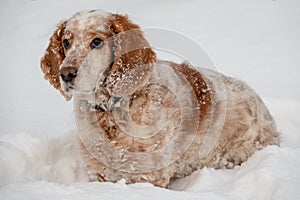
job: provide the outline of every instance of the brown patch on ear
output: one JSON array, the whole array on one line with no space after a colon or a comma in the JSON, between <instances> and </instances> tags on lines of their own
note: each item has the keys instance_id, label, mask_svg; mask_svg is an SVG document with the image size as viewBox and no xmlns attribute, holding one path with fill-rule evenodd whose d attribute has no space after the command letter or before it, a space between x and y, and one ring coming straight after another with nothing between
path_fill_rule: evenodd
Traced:
<instances>
[{"instance_id":1,"label":"brown patch on ear","mask_svg":"<svg viewBox=\"0 0 300 200\"><path fill-rule=\"evenodd\" d=\"M142 85L148 80L152 72L153 65L156 61L156 56L154 52L147 41L144 37L142 32L139 28L139 26L130 22L127 16L117 15L119 14L114 14L110 20L110 30L114 33L113 37L114 49L114 62L111 68L111 74L108 80L108 89L111 95L116 96L124 96L129 95L133 93Z\"/></svg>"},{"instance_id":2,"label":"brown patch on ear","mask_svg":"<svg viewBox=\"0 0 300 200\"><path fill-rule=\"evenodd\" d=\"M50 39L50 41L48 46L43 57L41 59L40 66L44 74L44 78L49 81L50 84L55 88L60 91L60 93L67 99L65 100L70 100L72 96L69 95L64 92L61 87L59 76L59 68L61 64L65 57L64 50L62 44L62 38L64 31L66 23L66 21L65 21L60 24L59 24L57 28L54 32Z\"/></svg>"}]
</instances>

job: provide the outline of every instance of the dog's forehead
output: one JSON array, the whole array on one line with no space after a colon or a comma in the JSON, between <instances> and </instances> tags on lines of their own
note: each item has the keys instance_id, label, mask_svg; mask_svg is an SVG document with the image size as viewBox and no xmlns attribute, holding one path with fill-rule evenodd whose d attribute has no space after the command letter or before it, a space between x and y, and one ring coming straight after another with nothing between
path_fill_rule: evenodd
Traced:
<instances>
[{"instance_id":1,"label":"dog's forehead","mask_svg":"<svg viewBox=\"0 0 300 200\"><path fill-rule=\"evenodd\" d=\"M68 20L66 25L66 29L69 30L75 29L77 31L82 31L88 28L90 29L92 26L92 30L105 32L107 29L107 22L109 18L110 18L112 14L108 12L101 10L93 10L89 11L83 11L75 14Z\"/></svg>"}]
</instances>

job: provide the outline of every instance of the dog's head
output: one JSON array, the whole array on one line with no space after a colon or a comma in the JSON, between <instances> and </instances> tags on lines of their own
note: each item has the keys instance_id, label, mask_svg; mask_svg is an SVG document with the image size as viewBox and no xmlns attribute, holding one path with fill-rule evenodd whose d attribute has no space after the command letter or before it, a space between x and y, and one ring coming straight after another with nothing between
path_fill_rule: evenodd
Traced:
<instances>
[{"instance_id":1,"label":"dog's head","mask_svg":"<svg viewBox=\"0 0 300 200\"><path fill-rule=\"evenodd\" d=\"M51 37L50 42L44 55L41 60L41 68L44 73L45 79L49 81L67 100L71 99L74 92L93 92L100 88L110 96L117 97L123 97L132 94L148 80L152 71L153 64L156 60L156 56L147 42L138 26L130 22L127 16L109 13L99 10L94 10L90 11L85 11L77 13L68 20L61 22Z\"/></svg>"}]
</instances>

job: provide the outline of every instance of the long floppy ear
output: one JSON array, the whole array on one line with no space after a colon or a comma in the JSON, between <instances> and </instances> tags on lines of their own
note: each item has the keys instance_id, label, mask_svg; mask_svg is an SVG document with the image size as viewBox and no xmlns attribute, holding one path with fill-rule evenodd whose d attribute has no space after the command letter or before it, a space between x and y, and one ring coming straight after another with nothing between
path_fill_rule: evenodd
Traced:
<instances>
[{"instance_id":1,"label":"long floppy ear","mask_svg":"<svg viewBox=\"0 0 300 200\"><path fill-rule=\"evenodd\" d=\"M107 88L111 95L120 97L129 95L133 93L147 81L151 75L153 67L153 65L156 61L156 56L154 52L151 48L149 44L145 39L142 32L139 28L139 26L130 22L127 16L117 15L119 14L114 14L110 21L110 28L113 33L114 55L114 60L111 68L111 72L108 78L107 83Z\"/></svg>"},{"instance_id":2,"label":"long floppy ear","mask_svg":"<svg viewBox=\"0 0 300 200\"><path fill-rule=\"evenodd\" d=\"M41 59L40 66L44 74L44 78L49 81L50 84L55 88L60 91L60 93L67 99L65 100L70 100L71 96L67 94L62 90L60 82L59 73L59 68L61 64L65 57L64 50L62 44L62 37L66 24L66 20L58 25L52 36L51 36L49 44L45 52L43 57Z\"/></svg>"}]
</instances>

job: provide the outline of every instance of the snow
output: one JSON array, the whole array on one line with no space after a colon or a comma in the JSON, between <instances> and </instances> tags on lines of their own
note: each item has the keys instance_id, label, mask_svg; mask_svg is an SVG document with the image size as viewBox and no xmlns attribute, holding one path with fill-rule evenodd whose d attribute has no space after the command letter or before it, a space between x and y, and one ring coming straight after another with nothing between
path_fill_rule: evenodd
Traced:
<instances>
[{"instance_id":1,"label":"snow","mask_svg":"<svg viewBox=\"0 0 300 200\"><path fill-rule=\"evenodd\" d=\"M300 112L299 72L300 30L300 1L294 0L279 1L265 0L241 1L237 0L221 1L179 1L169 0L156 2L148 0L116 1L68 0L62 1L24 0L1 1L0 16L0 60L2 72L0 76L1 85L0 124L0 199L125 199L206 199L300 199L300 120L298 116ZM244 80L262 96L282 133L281 147L270 146L254 155L242 165L231 170L202 169L183 179L176 182L172 187L178 191L157 188L149 184L139 184L127 185L121 181L117 183L89 183L80 161L76 147L76 135L72 112L72 103L68 102L43 79L39 66L39 59L43 54L49 38L58 22L81 10L99 8L114 12L128 14L133 21L144 27L159 27L177 31L186 35L204 47L219 70L224 73ZM175 44L180 42L174 40Z\"/></svg>"}]
</instances>

